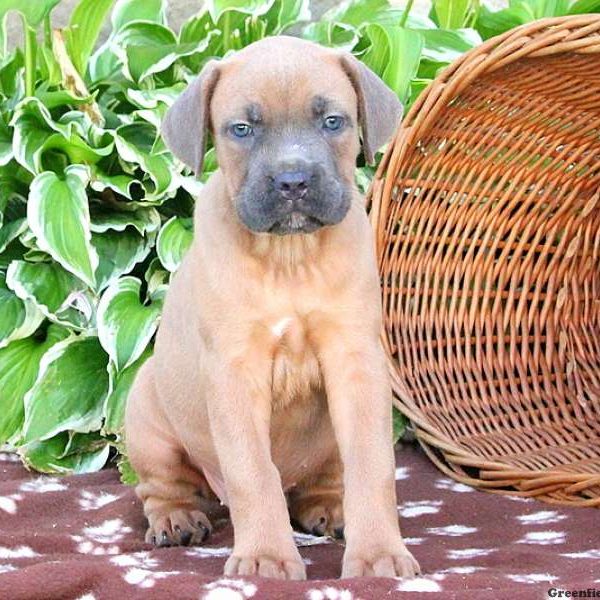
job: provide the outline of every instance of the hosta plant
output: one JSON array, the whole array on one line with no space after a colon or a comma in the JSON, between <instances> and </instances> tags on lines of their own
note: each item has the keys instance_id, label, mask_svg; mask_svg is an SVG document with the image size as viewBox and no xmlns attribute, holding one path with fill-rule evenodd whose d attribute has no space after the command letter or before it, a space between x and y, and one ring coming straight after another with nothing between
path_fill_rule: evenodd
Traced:
<instances>
[{"instance_id":1,"label":"hosta plant","mask_svg":"<svg viewBox=\"0 0 600 600\"><path fill-rule=\"evenodd\" d=\"M167 25L165 0L80 0L66 29L52 29L52 10L61 0L0 0L0 313L0 443L17 449L27 466L46 472L82 472L100 468L123 447L123 414L127 395L137 370L150 355L166 290L191 240L194 196L217 165L212 147L207 149L202 177L196 180L166 149L158 132L164 113L207 60L223 56L265 36L291 31L318 42L354 52L383 78L408 105L441 68L478 43L496 29L552 11L598 10L598 0L547 3L521 0L496 15L474 0L435 0L430 17L413 17L410 1L405 10L394 8L385 0L353 0L337 5L317 22L311 22L308 0L211 0L176 32ZM23 46L8 52L4 25L7 12L18 11L23 22ZM364 166L357 170L357 186L366 189L373 171ZM98 45L99 34L108 20L112 28L107 40ZM398 432L403 424L397 415Z\"/></svg>"}]
</instances>

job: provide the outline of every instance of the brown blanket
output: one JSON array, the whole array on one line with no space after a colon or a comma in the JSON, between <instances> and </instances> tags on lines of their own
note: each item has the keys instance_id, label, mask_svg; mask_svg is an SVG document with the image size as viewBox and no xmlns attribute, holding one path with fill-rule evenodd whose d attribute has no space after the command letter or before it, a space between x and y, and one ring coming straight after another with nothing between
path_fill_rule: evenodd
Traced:
<instances>
[{"instance_id":1,"label":"brown blanket","mask_svg":"<svg viewBox=\"0 0 600 600\"><path fill-rule=\"evenodd\" d=\"M596 588L600 598L600 513L595 509L566 509L537 502L482 493L443 477L418 449L406 447L397 453L397 485L403 534L425 572L422 578L407 581L369 578L337 581L344 546L331 540L301 534L297 539L308 568L308 582L284 582L257 578L229 579L222 576L223 563L232 546L232 528L225 522L203 547L153 549L143 542L145 524L140 505L132 489L120 484L116 470L63 478L40 476L26 472L13 456L0 454L0 600L80 599L85 600L144 598L223 600L269 599L342 600L365 600L417 596L407 592L431 592L427 597L516 599L546 598L549 588L574 589Z\"/></svg>"}]
</instances>

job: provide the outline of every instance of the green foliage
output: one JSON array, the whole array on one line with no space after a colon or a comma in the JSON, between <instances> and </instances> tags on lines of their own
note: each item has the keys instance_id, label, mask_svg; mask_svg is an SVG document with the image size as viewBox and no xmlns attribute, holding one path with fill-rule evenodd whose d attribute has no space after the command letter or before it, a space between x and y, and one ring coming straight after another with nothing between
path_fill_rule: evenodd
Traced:
<instances>
[{"instance_id":1,"label":"green foliage","mask_svg":"<svg viewBox=\"0 0 600 600\"><path fill-rule=\"evenodd\" d=\"M100 342L112 361L117 373L124 370L137 360L144 351L156 330L162 307L162 301L165 290L161 288L150 295L151 303L147 305L143 305L140 300L141 282L136 277L121 277L110 285L103 295L98 308L98 331Z\"/></svg>"},{"instance_id":2,"label":"green foliage","mask_svg":"<svg viewBox=\"0 0 600 600\"><path fill-rule=\"evenodd\" d=\"M105 20L115 0L81 0L72 14L67 31L67 47L73 64L80 74L85 74L88 60L93 50Z\"/></svg>"},{"instance_id":3,"label":"green foliage","mask_svg":"<svg viewBox=\"0 0 600 600\"><path fill-rule=\"evenodd\" d=\"M186 251L192 242L193 236L192 228L193 224L191 218L173 217L165 223L161 230L157 240L157 250L158 256L161 262L168 271L173 272L177 270Z\"/></svg>"},{"instance_id":4,"label":"green foliage","mask_svg":"<svg viewBox=\"0 0 600 600\"><path fill-rule=\"evenodd\" d=\"M51 11L60 0L0 0L0 325L0 443L15 445L27 466L45 472L83 472L103 467L112 448L123 449L123 417L126 398L137 371L150 355L166 289L191 242L193 198L217 165L213 147L207 150L204 173L198 181L166 150L158 132L166 110L209 59L218 58L266 36L284 33L290 26L305 38L352 52L381 76L408 106L439 70L489 36L542 16L600 10L600 0L512 0L507 8L496 13L476 0L436 0L428 18L392 7L387 0L346 0L327 12L319 22L310 22L308 0L211 0L176 32L166 21L166 0L81 0L62 34L51 31ZM10 10L22 14L25 46L7 54L4 45L4 21ZM374 172L369 166L357 170L357 185L365 191ZM107 41L95 49L101 29L109 22L113 26ZM135 479L124 459L118 465L127 482ZM394 419L396 439L405 423L397 413Z\"/></svg>"},{"instance_id":5,"label":"green foliage","mask_svg":"<svg viewBox=\"0 0 600 600\"><path fill-rule=\"evenodd\" d=\"M507 8L496 12L490 10L484 5L477 16L476 25L484 40L504 32L512 28L541 18L575 14L600 12L600 0L509 0Z\"/></svg>"}]
</instances>

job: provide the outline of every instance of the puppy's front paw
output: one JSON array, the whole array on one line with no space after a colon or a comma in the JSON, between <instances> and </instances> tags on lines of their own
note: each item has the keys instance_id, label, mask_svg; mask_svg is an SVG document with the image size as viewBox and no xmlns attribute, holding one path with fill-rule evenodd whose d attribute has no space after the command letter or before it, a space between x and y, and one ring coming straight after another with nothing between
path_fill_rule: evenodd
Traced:
<instances>
[{"instance_id":1,"label":"puppy's front paw","mask_svg":"<svg viewBox=\"0 0 600 600\"><path fill-rule=\"evenodd\" d=\"M421 570L417 561L406 548L402 551L393 553L384 552L367 555L362 555L359 553L346 553L343 560L342 573L341 577L344 578L368 576L385 577L413 577L419 574Z\"/></svg>"},{"instance_id":2,"label":"puppy's front paw","mask_svg":"<svg viewBox=\"0 0 600 600\"><path fill-rule=\"evenodd\" d=\"M205 541L211 533L212 528L210 522L204 513L198 510L191 510L180 508L173 508L158 511L149 516L149 526L145 538L147 543L151 543L158 547L164 547L176 545L186 546L199 544Z\"/></svg>"},{"instance_id":3,"label":"puppy's front paw","mask_svg":"<svg viewBox=\"0 0 600 600\"><path fill-rule=\"evenodd\" d=\"M306 571L305 566L300 557L287 560L273 555L259 554L252 556L237 556L235 553L230 556L225 565L224 572L225 576L245 576L258 575L263 577L290 580L306 580Z\"/></svg>"}]
</instances>

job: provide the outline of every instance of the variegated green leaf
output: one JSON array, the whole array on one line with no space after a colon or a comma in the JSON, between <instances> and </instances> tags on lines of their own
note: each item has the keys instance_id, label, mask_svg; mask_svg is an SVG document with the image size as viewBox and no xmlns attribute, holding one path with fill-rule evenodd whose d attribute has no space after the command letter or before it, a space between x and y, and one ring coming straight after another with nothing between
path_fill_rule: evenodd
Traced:
<instances>
[{"instance_id":1,"label":"variegated green leaf","mask_svg":"<svg viewBox=\"0 0 600 600\"><path fill-rule=\"evenodd\" d=\"M205 35L198 41L185 43L179 42L174 34L170 29L156 23L133 22L124 27L115 38L113 44L114 51L120 58L126 70L126 74L134 81L140 82L152 75L161 73L173 65L178 59L195 55L201 55L206 52L213 36L219 35L218 30L205 31Z\"/></svg>"},{"instance_id":2,"label":"variegated green leaf","mask_svg":"<svg viewBox=\"0 0 600 600\"><path fill-rule=\"evenodd\" d=\"M175 272L178 269L185 254L192 242L193 238L193 220L189 218L173 217L163 226L158 236L157 243L157 253L164 267L171 272Z\"/></svg>"},{"instance_id":3,"label":"variegated green leaf","mask_svg":"<svg viewBox=\"0 0 600 600\"><path fill-rule=\"evenodd\" d=\"M166 25L166 12L167 4L166 0L117 0L113 10L111 20L114 32L119 31L130 22L141 21L152 22Z\"/></svg>"},{"instance_id":4,"label":"variegated green leaf","mask_svg":"<svg viewBox=\"0 0 600 600\"><path fill-rule=\"evenodd\" d=\"M154 295L158 289L169 284L171 274L169 271L165 270L159 258L154 258L149 265L144 276L147 286L149 296Z\"/></svg>"},{"instance_id":5,"label":"variegated green leaf","mask_svg":"<svg viewBox=\"0 0 600 600\"><path fill-rule=\"evenodd\" d=\"M154 243L154 233L143 237L130 228L123 231L108 230L102 233L93 233L92 242L97 251L99 258L99 264L96 270L96 288L99 292L122 275L127 274L139 263L146 259Z\"/></svg>"},{"instance_id":6,"label":"variegated green leaf","mask_svg":"<svg viewBox=\"0 0 600 600\"><path fill-rule=\"evenodd\" d=\"M150 349L146 348L140 357L128 367L119 372L115 368L112 364L109 367L110 381L110 389L105 406L105 420L103 428L103 433L110 435L116 435L118 440L123 440L124 435L124 418L127 399L130 390L138 371L145 361L150 357L152 353Z\"/></svg>"},{"instance_id":7,"label":"variegated green leaf","mask_svg":"<svg viewBox=\"0 0 600 600\"><path fill-rule=\"evenodd\" d=\"M27 221L23 217L10 222L0 223L0 253L4 251L9 244L23 234L27 229Z\"/></svg>"},{"instance_id":8,"label":"variegated green leaf","mask_svg":"<svg viewBox=\"0 0 600 600\"><path fill-rule=\"evenodd\" d=\"M66 169L64 178L59 178L54 172L45 172L37 176L32 184L27 208L28 222L31 230L36 237L39 248L47 252L65 268L93 288L95 284L94 272L98 265L98 256L91 242L90 219L86 188L89 178L89 170L80 165L72 165Z\"/></svg>"},{"instance_id":9,"label":"variegated green leaf","mask_svg":"<svg viewBox=\"0 0 600 600\"><path fill-rule=\"evenodd\" d=\"M0 118L0 167L5 166L13 157L12 132L2 118Z\"/></svg>"},{"instance_id":10,"label":"variegated green leaf","mask_svg":"<svg viewBox=\"0 0 600 600\"><path fill-rule=\"evenodd\" d=\"M154 208L142 208L132 211L119 211L108 208L104 203L96 203L91 205L91 231L95 233L102 233L109 230L120 231L124 231L127 227L131 227L138 231L140 235L157 232L161 224L159 212Z\"/></svg>"},{"instance_id":11,"label":"variegated green leaf","mask_svg":"<svg viewBox=\"0 0 600 600\"><path fill-rule=\"evenodd\" d=\"M411 79L416 75L420 60L424 40L420 34L412 30L396 26L390 26L373 23L365 26L364 31L371 43L365 54L361 58L367 65L380 76L391 89L395 91L402 102L406 102L409 96Z\"/></svg>"},{"instance_id":12,"label":"variegated green leaf","mask_svg":"<svg viewBox=\"0 0 600 600\"><path fill-rule=\"evenodd\" d=\"M47 350L67 336L67 330L52 324L48 329L45 339L38 339L30 337L12 342L6 347L0 349L0 390L2 390L2 409L0 413L0 444L9 441L14 441L19 435L24 421L24 396L35 383L41 358Z\"/></svg>"},{"instance_id":13,"label":"variegated green leaf","mask_svg":"<svg viewBox=\"0 0 600 600\"><path fill-rule=\"evenodd\" d=\"M0 348L4 347L14 340L25 338L32 334L37 330L44 318L42 313L36 308L35 304L28 300L23 300L14 294L6 284L5 275L0 271Z\"/></svg>"},{"instance_id":14,"label":"variegated green leaf","mask_svg":"<svg viewBox=\"0 0 600 600\"><path fill-rule=\"evenodd\" d=\"M148 176L150 181L144 183L146 198L150 200L174 194L177 184L176 176L177 171L170 155L153 153L153 148L158 135L157 129L150 124L139 122L119 127L116 132L115 141L118 153L124 161L140 166Z\"/></svg>"},{"instance_id":15,"label":"variegated green leaf","mask_svg":"<svg viewBox=\"0 0 600 600\"><path fill-rule=\"evenodd\" d=\"M152 109L157 108L161 103L170 107L186 87L183 83L178 83L172 86L155 89L128 89L126 92L128 99L132 101L138 108Z\"/></svg>"},{"instance_id":16,"label":"variegated green leaf","mask_svg":"<svg viewBox=\"0 0 600 600\"><path fill-rule=\"evenodd\" d=\"M106 464L110 451L110 446L106 439L97 433L84 433L63 432L47 440L34 441L20 447L18 451L23 461L28 468L45 473L79 474L98 471Z\"/></svg>"},{"instance_id":17,"label":"variegated green leaf","mask_svg":"<svg viewBox=\"0 0 600 600\"><path fill-rule=\"evenodd\" d=\"M35 384L25 397L25 419L23 429L23 443L48 439L64 431L73 431L83 433L97 430L101 427L103 406L108 390L107 356L95 337L77 336L73 335L53 345L43 356Z\"/></svg>"},{"instance_id":18,"label":"variegated green leaf","mask_svg":"<svg viewBox=\"0 0 600 600\"><path fill-rule=\"evenodd\" d=\"M7 13L14 10L22 14L30 26L38 26L44 19L61 0L32 0L25 2L22 0L0 0L0 21L4 19Z\"/></svg>"},{"instance_id":19,"label":"variegated green leaf","mask_svg":"<svg viewBox=\"0 0 600 600\"><path fill-rule=\"evenodd\" d=\"M95 164L111 153L113 148L113 141L106 135L100 136L95 147L86 141L92 132L92 126L80 112L75 119L69 119L69 114L63 116L58 122L53 119L49 111L38 98L27 98L18 105L11 121L14 131L12 148L15 159L32 173L39 174L45 169L44 160L49 153L62 154L72 163Z\"/></svg>"},{"instance_id":20,"label":"variegated green leaf","mask_svg":"<svg viewBox=\"0 0 600 600\"><path fill-rule=\"evenodd\" d=\"M95 300L83 282L54 262L37 262L13 261L7 272L7 284L16 294L21 299L33 303L42 314L52 321L77 330L84 330L89 327L93 327L95 322Z\"/></svg>"},{"instance_id":21,"label":"variegated green leaf","mask_svg":"<svg viewBox=\"0 0 600 600\"><path fill-rule=\"evenodd\" d=\"M140 298L141 281L134 277L123 277L111 285L103 294L98 309L98 335L103 347L109 355L117 370L122 371L132 364L139 358L157 329L159 319L162 306L162 295L157 294L151 303L145 305Z\"/></svg>"},{"instance_id":22,"label":"variegated green leaf","mask_svg":"<svg viewBox=\"0 0 600 600\"><path fill-rule=\"evenodd\" d=\"M69 26L65 31L68 52L74 65L83 76L86 72L87 62L96 43L106 16L107 16L115 0L80 0L70 18Z\"/></svg>"}]
</instances>

